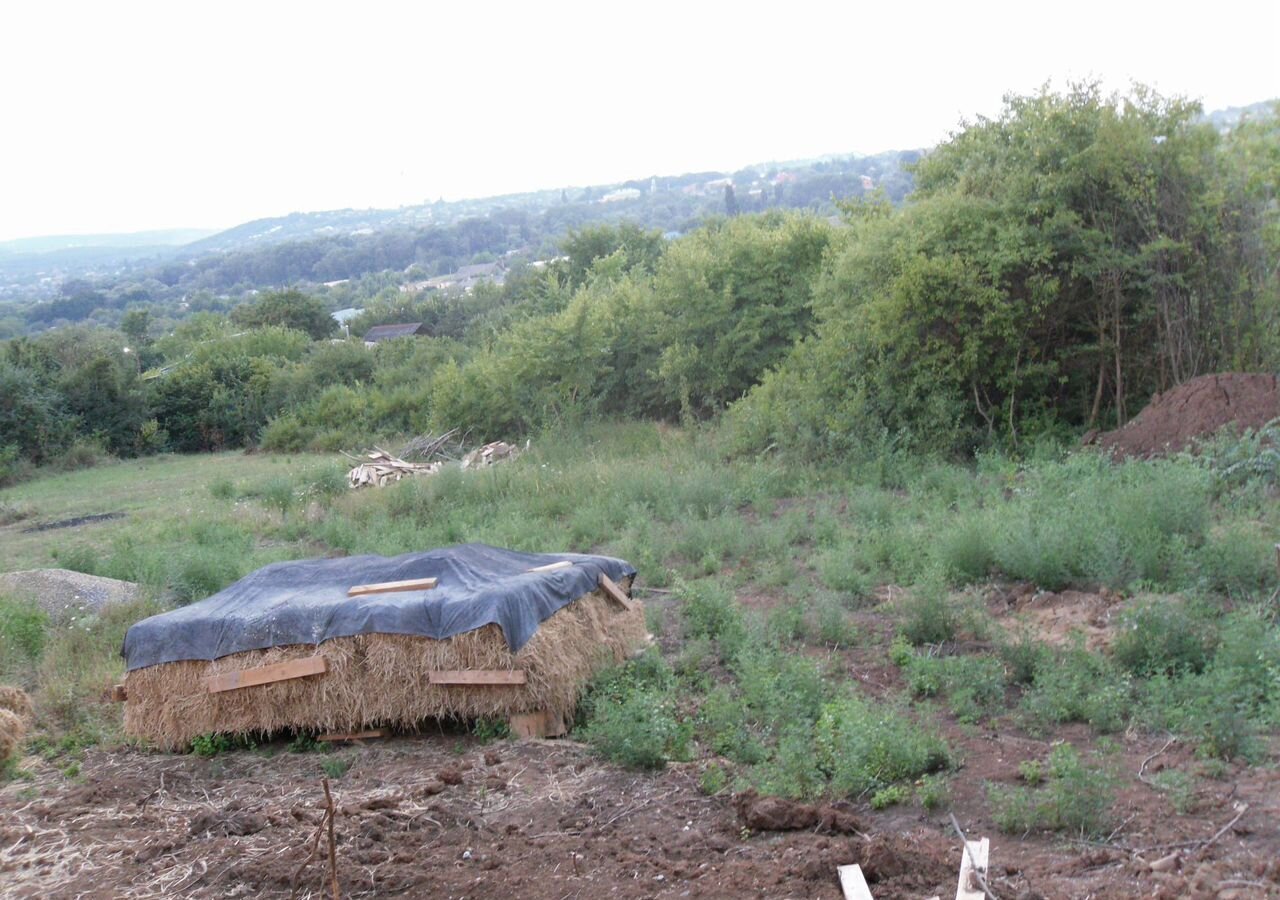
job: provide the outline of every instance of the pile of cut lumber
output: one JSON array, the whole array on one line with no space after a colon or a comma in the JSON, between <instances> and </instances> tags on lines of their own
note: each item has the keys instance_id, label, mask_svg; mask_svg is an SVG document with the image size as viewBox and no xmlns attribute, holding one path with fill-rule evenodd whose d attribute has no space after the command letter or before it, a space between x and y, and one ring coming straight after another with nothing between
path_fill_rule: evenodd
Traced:
<instances>
[{"instance_id":1,"label":"pile of cut lumber","mask_svg":"<svg viewBox=\"0 0 1280 900\"><path fill-rule=\"evenodd\" d=\"M425 475L434 475L444 468L445 463L441 461L426 463L413 463L403 460L375 447L373 451L366 453L368 462L361 462L350 470L347 477L352 488L368 486L381 487L406 477Z\"/></svg>"},{"instance_id":2,"label":"pile of cut lumber","mask_svg":"<svg viewBox=\"0 0 1280 900\"><path fill-rule=\"evenodd\" d=\"M485 445L466 454L461 461L461 468L467 469L487 467L498 462L512 460L519 456L521 449L514 445L503 441L497 441ZM526 450L529 445L527 441Z\"/></svg>"}]
</instances>

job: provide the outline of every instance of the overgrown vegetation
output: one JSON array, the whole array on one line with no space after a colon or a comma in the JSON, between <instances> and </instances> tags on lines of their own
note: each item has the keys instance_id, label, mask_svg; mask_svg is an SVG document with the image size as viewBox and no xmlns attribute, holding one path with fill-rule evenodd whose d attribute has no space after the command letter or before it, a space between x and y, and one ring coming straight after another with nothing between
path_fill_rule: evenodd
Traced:
<instances>
[{"instance_id":1,"label":"overgrown vegetation","mask_svg":"<svg viewBox=\"0 0 1280 900\"><path fill-rule=\"evenodd\" d=\"M115 332L66 329L7 343L0 354L0 479L17 481L61 453L74 468L98 458L257 445L280 451L366 445L371 439L462 425L485 437L530 435L533 447L516 462L472 473L454 469L377 491L346 492L339 460L256 456L194 475L172 460L147 460L24 483L0 497L5 517L88 512L91 503L170 477L109 529L56 533L18 548L64 567L138 582L157 601L109 610L90 622L52 623L27 597L0 598L0 675L36 691L40 748L56 755L115 736L114 714L95 699L119 673L122 630L145 612L207 596L265 563L326 552L387 555L472 540L529 550L596 550L629 559L659 594L648 621L667 647L599 675L581 705L580 734L605 757L640 770L699 759L707 793L749 787L784 796L941 806L967 725L1021 729L1037 734L1171 731L1211 760L1256 760L1280 723L1280 638L1275 605L1275 429L1213 439L1200 455L1124 463L1067 447L1081 428L1124 422L1148 393L1209 367L1274 367L1280 360L1276 274L1258 256L1278 249L1272 186L1280 169L1274 121L1249 124L1225 136L1194 123L1194 107L1139 91L1121 101L1088 87L1009 100L1002 116L970 127L919 165L919 193L903 210L871 202L846 206L846 229L810 216L769 214L716 221L672 243L633 225L575 232L557 263L463 297L414 299L374 310L420 313L436 332L375 347L327 342L323 308L303 293L267 294L231 317L198 314L160 338L135 316L128 355ZM990 805L1003 829L1099 834L1108 821L1107 773L1065 744L1015 786L991 786ZM1043 633L994 609L983 588L992 582L1105 591L1115 606L1109 646ZM854 678L851 658L894 663L874 694ZM499 739L501 723L483 722L474 736ZM228 750L212 735L196 752Z\"/></svg>"}]
</instances>

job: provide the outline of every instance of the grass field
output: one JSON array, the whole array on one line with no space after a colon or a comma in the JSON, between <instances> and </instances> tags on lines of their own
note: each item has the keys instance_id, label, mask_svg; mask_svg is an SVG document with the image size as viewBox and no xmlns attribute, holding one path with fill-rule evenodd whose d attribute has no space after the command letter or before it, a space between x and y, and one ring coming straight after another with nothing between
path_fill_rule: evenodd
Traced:
<instances>
[{"instance_id":1,"label":"grass field","mask_svg":"<svg viewBox=\"0 0 1280 900\"><path fill-rule=\"evenodd\" d=\"M1113 464L1093 454L1048 453L1028 462L990 455L968 466L894 456L858 466L801 467L773 458L727 460L712 435L644 425L618 425L544 438L516 462L476 472L453 471L379 490L348 491L342 458L227 454L130 462L35 481L0 493L5 510L25 517L0 529L5 569L55 565L142 583L151 600L70 632L32 619L27 598L7 598L0 610L0 673L33 689L41 713L37 744L55 754L116 737L117 711L92 699L120 670L114 651L131 617L208 595L271 560L338 554L393 554L472 540L536 551L599 551L634 563L661 649L598 679L581 711L580 733L605 756L627 767L661 767L669 760L700 760L707 792L748 787L795 798L848 797L879 807L942 804L975 727L1074 741L991 789L980 802L1009 830L1055 829L1095 834L1112 823L1111 794L1093 790L1109 765L1096 747L1118 733L1176 734L1208 760L1258 762L1270 759L1280 712L1280 632L1275 623L1276 485L1266 478L1225 481L1204 461ZM1087 602L1104 609L1073 638L1043 615ZM113 511L122 519L31 533L31 525ZM19 641L19 628L41 630L40 641Z\"/></svg>"}]
</instances>

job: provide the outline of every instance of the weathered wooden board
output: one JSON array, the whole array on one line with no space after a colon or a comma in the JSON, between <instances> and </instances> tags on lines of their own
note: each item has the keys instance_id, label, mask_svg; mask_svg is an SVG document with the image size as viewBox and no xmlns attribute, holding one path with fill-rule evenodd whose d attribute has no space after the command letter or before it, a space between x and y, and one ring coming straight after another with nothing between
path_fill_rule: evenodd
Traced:
<instances>
[{"instance_id":1,"label":"weathered wooden board","mask_svg":"<svg viewBox=\"0 0 1280 900\"><path fill-rule=\"evenodd\" d=\"M567 730L562 717L547 710L534 711L536 712L516 714L509 717L508 724L513 737L524 739L555 737L565 734Z\"/></svg>"},{"instance_id":2,"label":"weathered wooden board","mask_svg":"<svg viewBox=\"0 0 1280 900\"><path fill-rule=\"evenodd\" d=\"M381 728L349 733L331 733L318 736L319 741L333 742L348 741L354 741L387 737L390 733L389 729Z\"/></svg>"},{"instance_id":3,"label":"weathered wooden board","mask_svg":"<svg viewBox=\"0 0 1280 900\"><path fill-rule=\"evenodd\" d=\"M127 701L127 687L123 684L114 684L109 691L109 699L113 702L123 702Z\"/></svg>"},{"instance_id":4,"label":"weathered wooden board","mask_svg":"<svg viewBox=\"0 0 1280 900\"><path fill-rule=\"evenodd\" d=\"M574 563L568 560L564 560L528 569L526 573L539 573L560 570L572 567Z\"/></svg>"},{"instance_id":5,"label":"weathered wooden board","mask_svg":"<svg viewBox=\"0 0 1280 900\"><path fill-rule=\"evenodd\" d=\"M428 680L430 684L451 685L470 685L474 686L491 685L522 685L527 683L527 676L525 670L443 670L428 672Z\"/></svg>"},{"instance_id":6,"label":"weathered wooden board","mask_svg":"<svg viewBox=\"0 0 1280 900\"><path fill-rule=\"evenodd\" d=\"M622 589L611 578L602 572L599 578L599 585L614 601L618 603L624 608L628 610L633 610L634 606L632 601Z\"/></svg>"},{"instance_id":7,"label":"weathered wooden board","mask_svg":"<svg viewBox=\"0 0 1280 900\"><path fill-rule=\"evenodd\" d=\"M966 848L962 854L956 900L985 900L986 894L974 874L975 869L985 878L988 869L989 839L983 838L976 841L966 841Z\"/></svg>"},{"instance_id":8,"label":"weathered wooden board","mask_svg":"<svg viewBox=\"0 0 1280 900\"><path fill-rule=\"evenodd\" d=\"M327 660L322 656L318 655L259 667L214 675L204 679L208 692L213 693L266 684L286 680L324 673L328 670Z\"/></svg>"},{"instance_id":9,"label":"weathered wooden board","mask_svg":"<svg viewBox=\"0 0 1280 900\"><path fill-rule=\"evenodd\" d=\"M349 597L381 593L428 590L435 588L438 583L438 578L430 578L416 579L352 586L348 591Z\"/></svg>"},{"instance_id":10,"label":"weathered wooden board","mask_svg":"<svg viewBox=\"0 0 1280 900\"><path fill-rule=\"evenodd\" d=\"M859 864L838 866L838 874L844 900L874 900Z\"/></svg>"}]
</instances>

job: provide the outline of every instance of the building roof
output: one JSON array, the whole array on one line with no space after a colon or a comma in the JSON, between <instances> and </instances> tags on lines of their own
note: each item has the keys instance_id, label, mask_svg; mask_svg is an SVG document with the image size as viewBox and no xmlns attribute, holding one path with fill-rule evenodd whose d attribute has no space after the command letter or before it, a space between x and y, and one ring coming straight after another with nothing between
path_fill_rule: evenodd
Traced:
<instances>
[{"instance_id":1,"label":"building roof","mask_svg":"<svg viewBox=\"0 0 1280 900\"><path fill-rule=\"evenodd\" d=\"M393 324L374 326L364 335L364 341L373 343L394 338L419 334L423 323L406 323L404 324Z\"/></svg>"},{"instance_id":2,"label":"building roof","mask_svg":"<svg viewBox=\"0 0 1280 900\"><path fill-rule=\"evenodd\" d=\"M474 278L488 276L492 276L497 274L499 267L497 263L489 263L485 264L478 264L459 267L454 277L465 278Z\"/></svg>"}]
</instances>

